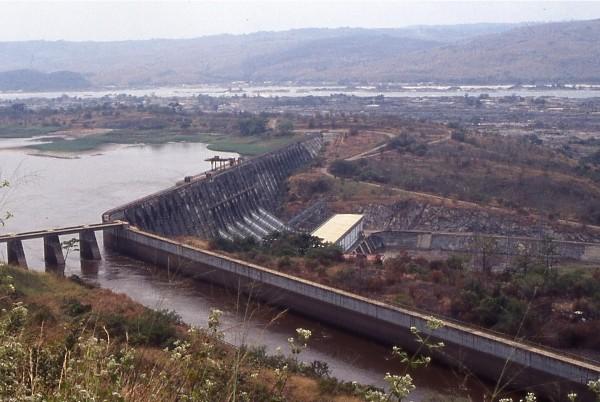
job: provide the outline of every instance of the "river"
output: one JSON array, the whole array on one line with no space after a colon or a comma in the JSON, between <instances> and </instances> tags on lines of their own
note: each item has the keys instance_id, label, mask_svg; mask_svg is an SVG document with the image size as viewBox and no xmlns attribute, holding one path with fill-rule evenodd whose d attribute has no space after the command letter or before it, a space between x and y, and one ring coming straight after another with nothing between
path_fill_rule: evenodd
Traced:
<instances>
[{"instance_id":1,"label":"river","mask_svg":"<svg viewBox=\"0 0 600 402\"><path fill-rule=\"evenodd\" d=\"M185 98L201 95L216 97L248 96L277 97L328 96L336 94L343 94L348 96L371 97L382 95L389 97L432 97L477 96L484 94L494 97L499 97L516 95L526 97L542 97L587 98L600 97L600 85L589 85L582 84L567 86L562 88L502 85L457 86L422 85L397 87L393 89L382 90L375 87L351 87L326 85L322 86L262 86L246 85L234 86L202 85L189 85L145 88L103 89L57 92L0 92L0 100L13 100L35 98L47 99L58 98L65 95L76 98L86 99L127 95L141 97L146 96L164 98L178 97Z\"/></svg>"},{"instance_id":2,"label":"river","mask_svg":"<svg viewBox=\"0 0 600 402\"><path fill-rule=\"evenodd\" d=\"M29 230L99 222L101 213L111 208L172 185L186 176L207 170L211 165L203 160L216 154L203 144L171 143L158 146L135 145L107 148L101 151L77 155L35 155L22 148L14 148L27 144L30 140L0 139L0 177L11 181L11 188L4 200L0 198L0 210L10 210L14 215L0 233L20 232ZM346 380L382 386L385 372L396 372L402 368L390 358L389 348L290 312L274 322L270 321L280 312L251 302L249 311L245 302L239 303L236 293L212 285L180 277L170 278L163 272L138 261L103 250L103 259L98 262L80 262L77 252L71 253L67 259L65 275L77 274L87 281L126 295L150 308L175 310L189 325L206 326L208 314L213 307L224 311L223 322L227 341L238 345L242 343L264 345L273 354L278 346L287 352L287 338L293 335L297 327L311 329L314 335L302 358L308 361L317 359L327 362L334 376ZM465 395L457 386L462 380L446 368L435 366L414 373L417 389L410 397L416 401L423 400L433 392ZM30 268L43 270L42 240L31 240L23 243ZM470 382L474 389L471 394L477 400L481 389ZM6 249L1 249L0 260L5 259ZM231 153L218 152L222 156L237 156Z\"/></svg>"}]
</instances>

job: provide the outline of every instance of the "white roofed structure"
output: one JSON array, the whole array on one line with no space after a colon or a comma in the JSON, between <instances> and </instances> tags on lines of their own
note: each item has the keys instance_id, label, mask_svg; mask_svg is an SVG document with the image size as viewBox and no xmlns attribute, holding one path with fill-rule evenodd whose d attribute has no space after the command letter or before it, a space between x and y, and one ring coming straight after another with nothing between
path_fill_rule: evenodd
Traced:
<instances>
[{"instance_id":1,"label":"white roofed structure","mask_svg":"<svg viewBox=\"0 0 600 402\"><path fill-rule=\"evenodd\" d=\"M335 244L341 247L344 252L348 251L358 240L363 228L363 215L359 214L336 214L330 218L316 229L311 235L321 238L323 241Z\"/></svg>"}]
</instances>

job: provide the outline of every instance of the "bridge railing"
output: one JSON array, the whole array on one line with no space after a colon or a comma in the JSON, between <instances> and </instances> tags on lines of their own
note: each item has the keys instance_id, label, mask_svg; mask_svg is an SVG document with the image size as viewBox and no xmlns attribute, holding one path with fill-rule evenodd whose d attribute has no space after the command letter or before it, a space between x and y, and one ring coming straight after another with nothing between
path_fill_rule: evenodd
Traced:
<instances>
[{"instance_id":1,"label":"bridge railing","mask_svg":"<svg viewBox=\"0 0 600 402\"><path fill-rule=\"evenodd\" d=\"M57 228L52 228L34 231L15 233L8 233L0 235L0 243L15 241L26 240L45 237L51 235L65 235L79 233L85 231L97 231L109 229L126 226L129 224L123 221L118 220L113 222L103 223L88 224Z\"/></svg>"}]
</instances>

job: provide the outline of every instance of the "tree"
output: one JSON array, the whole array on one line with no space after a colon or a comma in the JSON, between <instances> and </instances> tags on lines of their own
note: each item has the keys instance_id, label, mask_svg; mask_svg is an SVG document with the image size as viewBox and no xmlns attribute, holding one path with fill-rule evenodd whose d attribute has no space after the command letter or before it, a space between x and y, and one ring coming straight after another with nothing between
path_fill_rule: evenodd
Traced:
<instances>
[{"instance_id":1,"label":"tree","mask_svg":"<svg viewBox=\"0 0 600 402\"><path fill-rule=\"evenodd\" d=\"M18 116L19 116L25 113L27 109L25 104L23 103L15 103L11 105L11 110L13 115Z\"/></svg>"},{"instance_id":2,"label":"tree","mask_svg":"<svg viewBox=\"0 0 600 402\"><path fill-rule=\"evenodd\" d=\"M356 165L351 162L343 160L336 160L331 163L330 170L332 174L337 177L350 177L358 173L358 169Z\"/></svg>"},{"instance_id":3,"label":"tree","mask_svg":"<svg viewBox=\"0 0 600 402\"><path fill-rule=\"evenodd\" d=\"M492 264L491 257L495 254L497 254L498 248L497 240L492 237L486 236L476 235L473 239L473 250L476 255L480 255L481 269L486 275L491 273Z\"/></svg>"},{"instance_id":4,"label":"tree","mask_svg":"<svg viewBox=\"0 0 600 402\"><path fill-rule=\"evenodd\" d=\"M546 235L541 239L540 248L540 253L544 264L546 268L546 273L551 269L558 252L556 244L551 236Z\"/></svg>"},{"instance_id":5,"label":"tree","mask_svg":"<svg viewBox=\"0 0 600 402\"><path fill-rule=\"evenodd\" d=\"M451 135L451 139L456 141L459 142L465 142L465 132L461 129L456 129L458 130L454 130Z\"/></svg>"},{"instance_id":6,"label":"tree","mask_svg":"<svg viewBox=\"0 0 600 402\"><path fill-rule=\"evenodd\" d=\"M239 128L241 136L255 136L263 134L266 132L266 125L267 123L265 118L261 116L248 116L250 117L242 118L239 122Z\"/></svg>"},{"instance_id":7,"label":"tree","mask_svg":"<svg viewBox=\"0 0 600 402\"><path fill-rule=\"evenodd\" d=\"M277 124L277 135L282 136L288 136L293 134L294 126L294 125L292 121L288 119L283 119L285 120L279 120Z\"/></svg>"}]
</instances>

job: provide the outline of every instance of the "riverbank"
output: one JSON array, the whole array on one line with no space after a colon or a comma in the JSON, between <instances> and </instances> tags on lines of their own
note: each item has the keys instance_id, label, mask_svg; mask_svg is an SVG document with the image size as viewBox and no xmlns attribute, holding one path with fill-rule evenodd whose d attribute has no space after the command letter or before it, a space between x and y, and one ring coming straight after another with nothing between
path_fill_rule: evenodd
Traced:
<instances>
[{"instance_id":1,"label":"riverbank","mask_svg":"<svg viewBox=\"0 0 600 402\"><path fill-rule=\"evenodd\" d=\"M160 145L171 143L206 143L210 150L221 152L234 152L246 156L253 156L272 151L288 144L298 139L298 135L278 136L259 135L243 136L229 134L201 133L189 130L168 129L150 129L146 130L130 129L71 129L67 130L56 127L41 127L36 126L28 127L0 126L0 138L8 138L31 139L31 143L20 147L25 149L44 154L77 153L85 153L102 150L112 145L131 145L135 144Z\"/></svg>"},{"instance_id":2,"label":"riverbank","mask_svg":"<svg viewBox=\"0 0 600 402\"><path fill-rule=\"evenodd\" d=\"M92 399L138 401L155 400L167 401L202 396L206 400L268 400L307 401L359 401L350 384L343 384L330 377L322 370L318 372L307 365L300 365L297 359L285 356L265 356L261 349L235 348L221 341L220 312L215 309L208 320L208 327L196 330L184 325L174 312L149 310L121 294L85 285L76 276L69 279L0 265L0 358L4 373L0 381L0 399L7 397L19 399L35 393L47 399Z\"/></svg>"}]
</instances>

